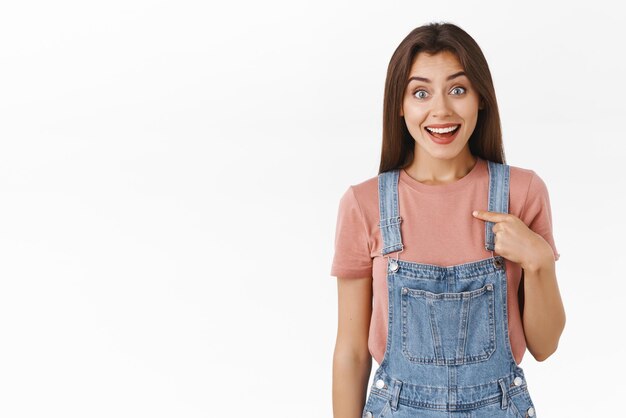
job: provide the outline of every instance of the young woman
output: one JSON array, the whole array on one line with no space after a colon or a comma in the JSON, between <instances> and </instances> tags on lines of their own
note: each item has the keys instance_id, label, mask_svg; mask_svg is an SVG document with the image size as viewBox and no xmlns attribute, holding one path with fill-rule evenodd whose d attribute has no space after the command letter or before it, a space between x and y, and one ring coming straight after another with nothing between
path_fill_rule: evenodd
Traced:
<instances>
[{"instance_id":1,"label":"young woman","mask_svg":"<svg viewBox=\"0 0 626 418\"><path fill-rule=\"evenodd\" d=\"M549 197L545 182L532 170L505 164L498 108L489 67L477 43L464 30L450 23L434 23L416 28L402 41L390 60L385 87L382 155L378 175L348 188L340 202L331 275L338 279L339 321L333 364L333 406L335 418L432 417L495 417L537 417L520 362L527 348L538 362L554 354L566 320L555 273L555 262L559 257L553 238ZM372 355L378 364L367 394Z\"/></svg>"}]
</instances>

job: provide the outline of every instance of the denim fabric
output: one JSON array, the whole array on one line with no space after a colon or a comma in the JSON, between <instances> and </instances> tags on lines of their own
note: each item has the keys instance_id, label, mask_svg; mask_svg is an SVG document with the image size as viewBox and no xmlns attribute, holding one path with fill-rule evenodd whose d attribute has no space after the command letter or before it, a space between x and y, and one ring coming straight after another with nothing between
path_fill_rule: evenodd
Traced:
<instances>
[{"instance_id":1,"label":"denim fabric","mask_svg":"<svg viewBox=\"0 0 626 418\"><path fill-rule=\"evenodd\" d=\"M375 372L363 414L364 418L446 417L481 418L505 417L516 418L536 417L523 369L517 365L513 356L508 335L506 266L503 257L494 254L493 222L485 222L485 248L491 252L491 257L448 267L412 262L401 258L402 248L401 223L408 221L399 216L398 187L399 170L391 170L378 175L379 192L380 226L383 243L382 256L387 257L388 313L388 333L384 358ZM489 211L508 213L509 185L509 165L488 161L489 173Z\"/></svg>"}]
</instances>

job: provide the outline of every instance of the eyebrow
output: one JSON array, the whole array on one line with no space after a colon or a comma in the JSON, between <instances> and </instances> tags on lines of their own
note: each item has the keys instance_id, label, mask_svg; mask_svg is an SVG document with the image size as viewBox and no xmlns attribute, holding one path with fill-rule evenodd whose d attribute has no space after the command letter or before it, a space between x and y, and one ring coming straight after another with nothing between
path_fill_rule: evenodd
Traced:
<instances>
[{"instance_id":1,"label":"eyebrow","mask_svg":"<svg viewBox=\"0 0 626 418\"><path fill-rule=\"evenodd\" d=\"M448 81L461 76L466 76L466 74L463 70L458 72L451 75L446 78L446 81ZM430 83L431 81L430 79L422 77L417 76L413 76L408 79L408 83L409 82L413 80L427 82L425 83Z\"/></svg>"}]
</instances>

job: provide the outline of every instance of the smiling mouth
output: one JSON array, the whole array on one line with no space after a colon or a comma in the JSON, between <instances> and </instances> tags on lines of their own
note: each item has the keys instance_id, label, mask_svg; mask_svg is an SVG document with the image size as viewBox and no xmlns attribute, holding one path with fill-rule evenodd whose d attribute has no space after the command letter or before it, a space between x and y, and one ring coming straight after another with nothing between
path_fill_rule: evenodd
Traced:
<instances>
[{"instance_id":1,"label":"smiling mouth","mask_svg":"<svg viewBox=\"0 0 626 418\"><path fill-rule=\"evenodd\" d=\"M444 140L449 139L455 135L461 125L459 125L443 128L435 128L425 127L425 130L431 135L436 138Z\"/></svg>"}]
</instances>

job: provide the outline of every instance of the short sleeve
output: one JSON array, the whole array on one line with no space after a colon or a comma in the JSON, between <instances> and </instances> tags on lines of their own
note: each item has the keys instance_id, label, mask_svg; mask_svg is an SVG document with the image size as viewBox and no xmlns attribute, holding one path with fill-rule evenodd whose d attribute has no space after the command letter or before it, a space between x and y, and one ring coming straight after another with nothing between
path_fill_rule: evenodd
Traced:
<instances>
[{"instance_id":1,"label":"short sleeve","mask_svg":"<svg viewBox=\"0 0 626 418\"><path fill-rule=\"evenodd\" d=\"M533 170L527 195L525 204L521 214L521 219L531 230L540 235L550 244L554 253L555 261L559 259L560 255L556 247L553 235L553 229L550 200L548 190L544 181Z\"/></svg>"},{"instance_id":2,"label":"short sleeve","mask_svg":"<svg viewBox=\"0 0 626 418\"><path fill-rule=\"evenodd\" d=\"M334 253L331 270L331 276L347 278L357 278L368 277L372 275L372 259L370 255L370 250L369 235L366 228L366 224L358 201L355 194L353 186L350 186L340 200L335 232Z\"/></svg>"}]
</instances>

